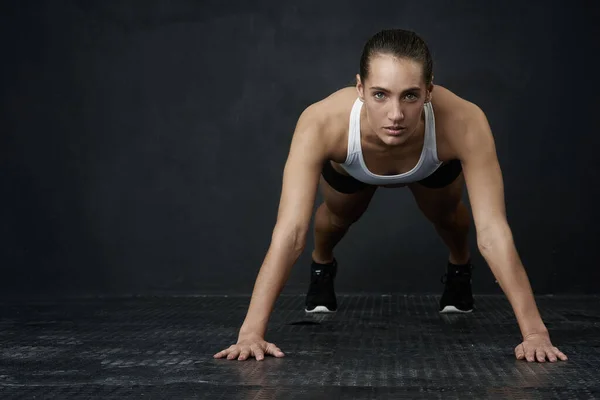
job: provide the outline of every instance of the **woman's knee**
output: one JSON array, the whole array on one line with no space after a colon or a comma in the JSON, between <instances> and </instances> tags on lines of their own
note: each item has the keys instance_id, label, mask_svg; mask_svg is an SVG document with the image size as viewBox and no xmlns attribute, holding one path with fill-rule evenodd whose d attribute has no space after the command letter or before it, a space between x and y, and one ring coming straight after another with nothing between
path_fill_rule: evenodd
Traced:
<instances>
[{"instance_id":1,"label":"woman's knee","mask_svg":"<svg viewBox=\"0 0 600 400\"><path fill-rule=\"evenodd\" d=\"M456 207L437 210L436 212L431 213L428 217L435 226L444 230L461 230L468 229L470 223L468 213L465 205L461 202L459 202Z\"/></svg>"},{"instance_id":2,"label":"woman's knee","mask_svg":"<svg viewBox=\"0 0 600 400\"><path fill-rule=\"evenodd\" d=\"M337 192L325 182L322 182L322 190L324 201L323 206L330 222L333 226L341 228L347 228L358 220L364 213L368 207L376 189L375 187L368 187L354 193L349 194Z\"/></svg>"},{"instance_id":3,"label":"woman's knee","mask_svg":"<svg viewBox=\"0 0 600 400\"><path fill-rule=\"evenodd\" d=\"M347 229L354 223L359 219L362 213L350 213L342 214L344 213L335 212L326 204L328 203L323 203L322 207L327 219L328 223L335 228L340 230Z\"/></svg>"}]
</instances>

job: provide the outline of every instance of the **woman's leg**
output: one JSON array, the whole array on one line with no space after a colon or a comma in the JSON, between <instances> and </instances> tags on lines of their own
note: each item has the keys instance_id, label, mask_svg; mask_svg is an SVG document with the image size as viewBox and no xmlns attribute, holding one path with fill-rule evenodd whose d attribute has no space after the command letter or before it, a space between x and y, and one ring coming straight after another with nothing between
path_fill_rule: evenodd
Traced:
<instances>
[{"instance_id":1,"label":"woman's leg","mask_svg":"<svg viewBox=\"0 0 600 400\"><path fill-rule=\"evenodd\" d=\"M334 282L337 271L337 263L333 254L334 248L346 234L352 224L357 221L366 210L377 187L364 184L346 175L334 170L331 164L326 164L323 170L323 176L320 183L321 190L324 200L316 211L314 225L314 249L312 253L311 276L310 285L306 296L305 311L310 313L317 312L333 312L337 310L337 303L334 286Z\"/></svg>"},{"instance_id":2,"label":"woman's leg","mask_svg":"<svg viewBox=\"0 0 600 400\"><path fill-rule=\"evenodd\" d=\"M470 217L467 208L462 200L462 196L464 187L464 179L462 171L452 182L442 187L427 187L418 183L410 184L409 187L416 201L419 208L425 216L434 226L438 234L448 248L450 254L448 260L454 264L466 264L470 258L470 253L468 245L468 236L470 229Z\"/></svg>"},{"instance_id":3,"label":"woman's leg","mask_svg":"<svg viewBox=\"0 0 600 400\"><path fill-rule=\"evenodd\" d=\"M312 253L313 260L323 264L333 262L333 249L345 235L352 224L358 220L366 210L376 190L375 186L363 185L354 188L355 192L348 193L341 180L354 179L343 175L333 179L326 175L330 179L321 178L320 186L324 201L318 208L315 215L314 229L314 249Z\"/></svg>"},{"instance_id":4,"label":"woman's leg","mask_svg":"<svg viewBox=\"0 0 600 400\"><path fill-rule=\"evenodd\" d=\"M467 209L462 200L462 196L464 185L464 178L461 172L453 181L445 186L433 187L427 187L419 183L409 185L419 207L428 220L433 224L440 237L446 245L450 253L445 276L445 287L440 300L439 311L443 313L448 312L472 312L474 304L471 285L471 272L470 253L468 243L468 237L470 225L470 217Z\"/></svg>"}]
</instances>

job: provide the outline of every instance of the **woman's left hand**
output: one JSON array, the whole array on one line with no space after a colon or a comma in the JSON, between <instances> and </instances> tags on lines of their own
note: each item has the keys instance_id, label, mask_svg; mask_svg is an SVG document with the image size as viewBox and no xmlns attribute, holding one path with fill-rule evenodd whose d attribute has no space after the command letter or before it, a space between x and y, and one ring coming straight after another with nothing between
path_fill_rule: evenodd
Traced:
<instances>
[{"instance_id":1,"label":"woman's left hand","mask_svg":"<svg viewBox=\"0 0 600 400\"><path fill-rule=\"evenodd\" d=\"M522 343L515 347L515 355L518 360L526 359L529 362L545 362L547 360L551 362L555 362L559 359L565 361L569 358L557 348L553 346L548 333L534 333L526 336Z\"/></svg>"}]
</instances>

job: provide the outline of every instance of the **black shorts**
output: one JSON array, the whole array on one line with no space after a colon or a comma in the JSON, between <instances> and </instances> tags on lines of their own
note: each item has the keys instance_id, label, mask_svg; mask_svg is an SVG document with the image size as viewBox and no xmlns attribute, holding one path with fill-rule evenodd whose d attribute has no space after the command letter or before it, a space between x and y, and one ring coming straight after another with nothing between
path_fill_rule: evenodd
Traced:
<instances>
[{"instance_id":1,"label":"black shorts","mask_svg":"<svg viewBox=\"0 0 600 400\"><path fill-rule=\"evenodd\" d=\"M348 194L355 193L365 188L373 186L362 182L351 176L347 176L339 173L332 166L330 161L325 162L322 170L322 174L324 178L332 188L339 192ZM417 182L422 185L429 188L441 188L446 186L453 182L459 176L462 171L462 166L460 160L452 160L442 165L431 175Z\"/></svg>"}]
</instances>

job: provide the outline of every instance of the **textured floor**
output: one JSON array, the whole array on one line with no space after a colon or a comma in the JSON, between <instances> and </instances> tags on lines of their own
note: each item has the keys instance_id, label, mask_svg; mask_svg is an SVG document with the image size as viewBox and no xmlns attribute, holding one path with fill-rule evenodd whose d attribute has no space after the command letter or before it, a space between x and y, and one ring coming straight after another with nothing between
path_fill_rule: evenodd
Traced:
<instances>
[{"instance_id":1,"label":"textured floor","mask_svg":"<svg viewBox=\"0 0 600 400\"><path fill-rule=\"evenodd\" d=\"M340 311L333 317L306 316L302 310L303 296L283 296L276 305L267 339L276 343L288 355L283 359L267 358L264 362L215 360L211 356L234 342L248 303L248 297L173 297L74 299L49 302L1 302L0 310L0 399L108 399L119 398L170 399L466 399L493 398L520 399L600 399L600 297L540 297L538 303L556 346L571 358L566 362L535 364L515 360L512 351L519 342L517 326L508 303L503 297L476 296L477 311L469 315L442 316L436 313L438 296L356 295L339 297Z\"/></svg>"}]
</instances>

